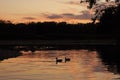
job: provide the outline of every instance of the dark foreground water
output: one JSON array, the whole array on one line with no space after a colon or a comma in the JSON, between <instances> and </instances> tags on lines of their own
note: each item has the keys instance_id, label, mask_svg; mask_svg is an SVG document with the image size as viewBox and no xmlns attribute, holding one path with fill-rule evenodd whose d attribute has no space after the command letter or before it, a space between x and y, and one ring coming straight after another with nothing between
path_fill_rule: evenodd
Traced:
<instances>
[{"instance_id":1,"label":"dark foreground water","mask_svg":"<svg viewBox=\"0 0 120 80\"><path fill-rule=\"evenodd\" d=\"M22 51L20 52L24 55L14 58L12 58L6 59L0 62L0 80L120 80L120 75L118 74L114 74L114 71L116 71L115 66L112 69L113 72L109 71L108 65L105 65L102 61L97 51L91 51L83 49L79 49L81 50L46 50L36 51L33 53L31 53L31 51L26 52ZM56 65L56 57L63 60L63 62L58 62ZM69 58L70 60L65 63L65 57Z\"/></svg>"}]
</instances>

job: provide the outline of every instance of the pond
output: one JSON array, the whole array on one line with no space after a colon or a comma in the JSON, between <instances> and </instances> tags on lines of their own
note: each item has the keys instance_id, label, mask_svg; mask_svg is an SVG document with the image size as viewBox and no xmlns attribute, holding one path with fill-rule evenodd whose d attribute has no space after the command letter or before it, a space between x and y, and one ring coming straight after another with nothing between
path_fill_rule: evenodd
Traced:
<instances>
[{"instance_id":1,"label":"pond","mask_svg":"<svg viewBox=\"0 0 120 80\"><path fill-rule=\"evenodd\" d=\"M36 50L35 52L27 51L21 51L22 55L14 58L4 59L4 60L0 62L0 80L120 80L120 75L118 74L114 74L114 73L109 71L108 69L108 65L105 65L99 55L97 51L92 51L85 49L76 50L72 49L74 50ZM55 62L58 60L62 60L59 62ZM59 59L56 60L56 57L57 58ZM68 59L65 59L66 58Z\"/></svg>"}]
</instances>

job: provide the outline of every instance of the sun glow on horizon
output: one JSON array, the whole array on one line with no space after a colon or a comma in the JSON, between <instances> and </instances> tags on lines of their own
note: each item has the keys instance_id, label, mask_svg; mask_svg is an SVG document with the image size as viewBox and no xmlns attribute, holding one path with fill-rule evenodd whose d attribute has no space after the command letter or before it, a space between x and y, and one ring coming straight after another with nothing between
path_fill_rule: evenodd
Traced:
<instances>
[{"instance_id":1,"label":"sun glow on horizon","mask_svg":"<svg viewBox=\"0 0 120 80\"><path fill-rule=\"evenodd\" d=\"M0 19L3 20L9 20L14 23L18 23L35 22L40 22L49 21L62 22L62 21L70 23L86 23L91 22L91 14L88 9L87 9L85 5L80 5L79 0L73 0L75 1L69 0L65 0L67 1L61 0L51 0L53 1L47 0L35 0L37 1L31 0L0 0Z\"/></svg>"}]
</instances>

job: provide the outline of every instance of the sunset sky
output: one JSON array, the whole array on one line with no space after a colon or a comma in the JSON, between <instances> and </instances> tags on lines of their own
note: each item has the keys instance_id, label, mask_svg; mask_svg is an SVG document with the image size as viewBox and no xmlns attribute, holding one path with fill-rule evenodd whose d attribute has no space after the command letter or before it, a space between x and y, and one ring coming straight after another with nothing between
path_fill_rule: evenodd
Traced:
<instances>
[{"instance_id":1,"label":"sunset sky","mask_svg":"<svg viewBox=\"0 0 120 80\"><path fill-rule=\"evenodd\" d=\"M5 20L9 20L16 23L21 22L27 22L36 21L34 22L42 21L40 22L47 21L58 21L56 22L64 21L72 23L82 22L83 23L89 22L92 15L92 14L91 10L88 10L85 4L80 4L80 0L0 0L0 19Z\"/></svg>"}]
</instances>

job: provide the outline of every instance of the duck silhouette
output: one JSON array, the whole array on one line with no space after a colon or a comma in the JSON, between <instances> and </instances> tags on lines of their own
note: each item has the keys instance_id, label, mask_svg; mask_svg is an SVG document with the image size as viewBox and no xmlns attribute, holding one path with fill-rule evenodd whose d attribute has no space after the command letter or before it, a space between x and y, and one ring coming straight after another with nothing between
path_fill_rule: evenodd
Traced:
<instances>
[{"instance_id":1,"label":"duck silhouette","mask_svg":"<svg viewBox=\"0 0 120 80\"><path fill-rule=\"evenodd\" d=\"M56 56L56 64L63 61L62 59L58 59Z\"/></svg>"},{"instance_id":2,"label":"duck silhouette","mask_svg":"<svg viewBox=\"0 0 120 80\"><path fill-rule=\"evenodd\" d=\"M71 60L69 59L71 58L66 58L65 56L65 63Z\"/></svg>"}]
</instances>

